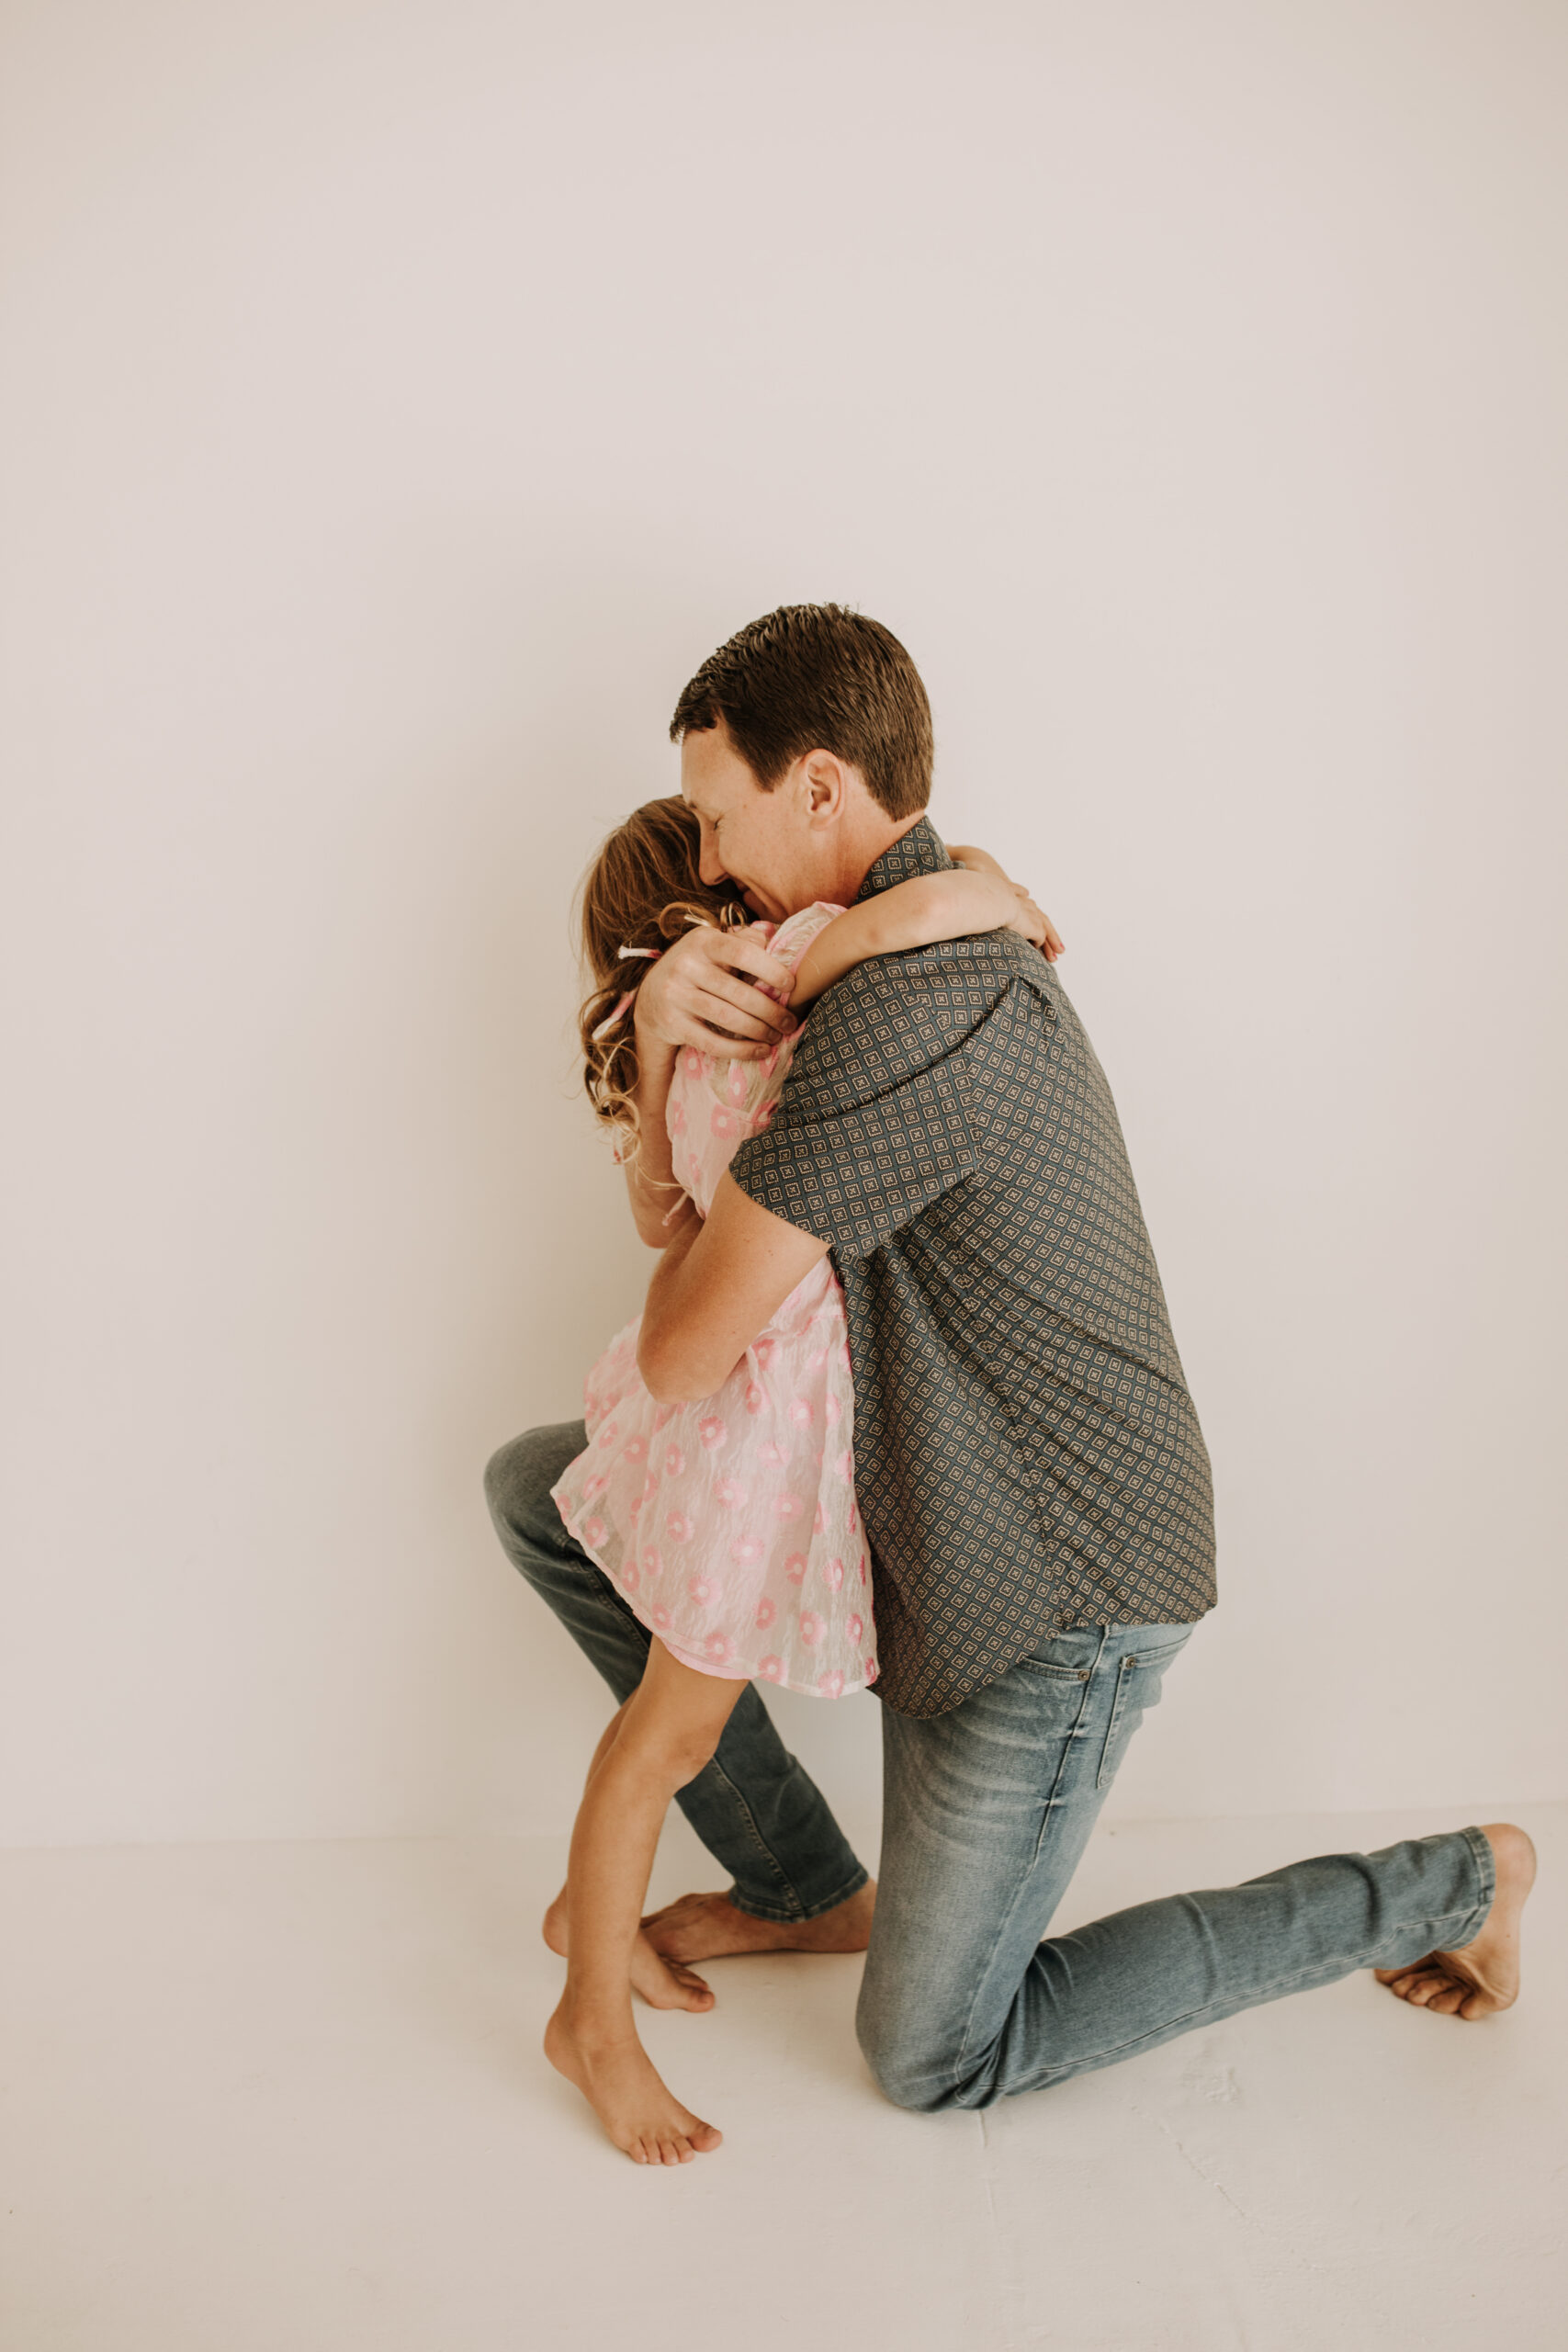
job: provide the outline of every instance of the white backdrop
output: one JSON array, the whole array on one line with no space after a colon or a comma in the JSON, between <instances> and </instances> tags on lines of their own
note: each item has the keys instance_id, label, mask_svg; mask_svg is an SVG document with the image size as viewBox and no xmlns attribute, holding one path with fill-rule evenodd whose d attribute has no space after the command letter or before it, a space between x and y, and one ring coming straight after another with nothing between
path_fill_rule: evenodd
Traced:
<instances>
[{"instance_id":1,"label":"white backdrop","mask_svg":"<svg viewBox=\"0 0 1568 2352\"><path fill-rule=\"evenodd\" d=\"M596 1682L499 1554L479 1498L487 1453L519 1427L575 1413L582 1374L648 1272L574 1090L568 899L601 831L675 776L667 715L689 672L730 629L782 600L841 598L886 620L922 665L939 725L938 827L989 844L1034 886L1069 940L1064 977L1111 1073L1217 1476L1223 1597L1133 1752L1113 1803L1125 1817L1562 1795L1561 1131L1546 1076L1560 1033L1562 700L1568 17L1517 0L919 5L321 0L13 0L7 21L9 957L20 1024L8 1082L7 1540L3 1836L17 1843L560 1828L604 1705ZM790 1735L859 1820L875 1798L877 1702L784 1702Z\"/></svg>"}]
</instances>

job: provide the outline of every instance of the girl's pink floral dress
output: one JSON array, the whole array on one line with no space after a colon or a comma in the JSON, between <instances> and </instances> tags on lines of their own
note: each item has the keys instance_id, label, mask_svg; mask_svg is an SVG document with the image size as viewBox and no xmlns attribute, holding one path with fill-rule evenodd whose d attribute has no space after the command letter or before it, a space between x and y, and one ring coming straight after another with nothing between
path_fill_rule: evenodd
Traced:
<instances>
[{"instance_id":1,"label":"girl's pink floral dress","mask_svg":"<svg viewBox=\"0 0 1568 2352\"><path fill-rule=\"evenodd\" d=\"M640 1618L684 1663L728 1679L757 1679L829 1698L868 1686L877 1672L867 1552L853 1490L852 1381L842 1291L825 1256L789 1295L717 1392L700 1403L656 1405L635 1362L640 1317L619 1333L586 1379L587 1447L551 1490L566 1525ZM764 1061L722 1061L691 1048L681 1052L666 1114L677 1179L705 1216L738 1143L771 1120L795 1043L788 1038ZM842 910L820 902L789 918L771 937L772 951L795 969L813 939Z\"/></svg>"}]
</instances>

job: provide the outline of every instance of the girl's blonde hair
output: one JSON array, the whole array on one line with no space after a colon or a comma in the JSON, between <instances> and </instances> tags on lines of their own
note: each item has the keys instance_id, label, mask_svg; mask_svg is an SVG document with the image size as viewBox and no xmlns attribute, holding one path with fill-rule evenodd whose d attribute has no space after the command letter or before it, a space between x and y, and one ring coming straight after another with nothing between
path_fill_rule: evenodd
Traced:
<instances>
[{"instance_id":1,"label":"girl's blonde hair","mask_svg":"<svg viewBox=\"0 0 1568 2352\"><path fill-rule=\"evenodd\" d=\"M584 1087L597 1118L615 1137L618 1158L629 1159L638 1148L637 1115L632 1095L639 1075L634 1020L635 992L650 967L647 955L622 957L620 949L660 950L694 922L731 929L750 920L732 885L708 887L699 878L700 831L696 817L681 796L644 803L605 840L585 880L581 899L581 944L592 988L580 1010L580 1029L584 1057Z\"/></svg>"}]
</instances>

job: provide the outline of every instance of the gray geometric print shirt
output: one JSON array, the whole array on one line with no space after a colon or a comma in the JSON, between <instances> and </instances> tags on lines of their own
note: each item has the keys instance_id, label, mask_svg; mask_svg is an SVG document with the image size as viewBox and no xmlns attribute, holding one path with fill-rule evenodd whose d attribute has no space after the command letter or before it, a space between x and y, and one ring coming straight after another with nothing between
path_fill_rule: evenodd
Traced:
<instances>
[{"instance_id":1,"label":"gray geometric print shirt","mask_svg":"<svg viewBox=\"0 0 1568 2352\"><path fill-rule=\"evenodd\" d=\"M881 1674L873 1688L896 1709L921 1718L948 1712L1060 1630L1085 1624L1191 1623L1216 1601L1210 1461L1182 1371L1109 1085L1054 968L1019 934L1002 931L864 962L827 991L812 1011L770 1127L738 1148L729 1171L750 1199L829 1244L846 1297L855 1394L854 1483L872 1552ZM859 899L952 862L924 818L871 867Z\"/></svg>"}]
</instances>

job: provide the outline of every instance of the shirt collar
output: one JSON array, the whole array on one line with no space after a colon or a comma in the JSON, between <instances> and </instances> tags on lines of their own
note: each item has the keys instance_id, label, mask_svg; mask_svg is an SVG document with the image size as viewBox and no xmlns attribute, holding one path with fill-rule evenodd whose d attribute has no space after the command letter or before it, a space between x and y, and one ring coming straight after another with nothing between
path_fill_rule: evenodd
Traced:
<instances>
[{"instance_id":1,"label":"shirt collar","mask_svg":"<svg viewBox=\"0 0 1568 2352\"><path fill-rule=\"evenodd\" d=\"M951 869L953 863L930 820L923 816L872 865L855 898L859 904L904 881L921 875Z\"/></svg>"}]
</instances>

